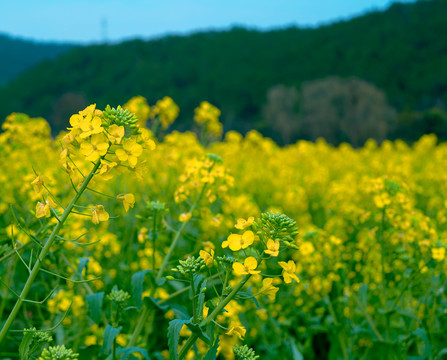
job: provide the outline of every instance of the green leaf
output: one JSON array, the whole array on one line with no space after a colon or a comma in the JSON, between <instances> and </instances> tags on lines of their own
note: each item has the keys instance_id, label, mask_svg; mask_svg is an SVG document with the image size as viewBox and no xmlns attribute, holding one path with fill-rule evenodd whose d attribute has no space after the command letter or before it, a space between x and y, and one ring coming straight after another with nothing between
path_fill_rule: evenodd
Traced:
<instances>
[{"instance_id":1,"label":"green leaf","mask_svg":"<svg viewBox=\"0 0 447 360\"><path fill-rule=\"evenodd\" d=\"M142 297L144 281L144 278L147 273L152 273L152 271L150 270L144 270L136 273L132 276L131 281L131 287L132 297L134 301L134 302L138 309L141 309L142 305Z\"/></svg>"},{"instance_id":2,"label":"green leaf","mask_svg":"<svg viewBox=\"0 0 447 360\"><path fill-rule=\"evenodd\" d=\"M82 278L82 273L85 268L86 267L88 262L90 261L89 258L84 257L80 257L82 258L79 258L79 263L76 271L72 278L72 280L81 280Z\"/></svg>"},{"instance_id":3,"label":"green leaf","mask_svg":"<svg viewBox=\"0 0 447 360\"><path fill-rule=\"evenodd\" d=\"M104 296L104 292L98 292L100 293L91 294L86 296L87 303L88 305L89 315L93 321L98 325L101 319L101 312L102 304Z\"/></svg>"},{"instance_id":4,"label":"green leaf","mask_svg":"<svg viewBox=\"0 0 447 360\"><path fill-rule=\"evenodd\" d=\"M28 360L29 352L33 337L34 332L26 332L28 333L24 333L22 340L20 344L19 349L20 360Z\"/></svg>"},{"instance_id":5,"label":"green leaf","mask_svg":"<svg viewBox=\"0 0 447 360\"><path fill-rule=\"evenodd\" d=\"M146 297L145 296L144 301L147 307L157 308L165 312L170 308L170 305L166 303L160 304L158 303L162 300L158 299L156 299L152 297Z\"/></svg>"},{"instance_id":6,"label":"green leaf","mask_svg":"<svg viewBox=\"0 0 447 360\"><path fill-rule=\"evenodd\" d=\"M199 325L190 323L186 323L187 327L191 330L191 332L196 334L200 339L210 346L212 343L211 339L204 333L203 332Z\"/></svg>"},{"instance_id":7,"label":"green leaf","mask_svg":"<svg viewBox=\"0 0 447 360\"><path fill-rule=\"evenodd\" d=\"M103 336L103 343L102 352L106 355L110 354L112 350L113 343L115 339L119 333L122 328L121 326L117 328L115 328L109 325L106 326Z\"/></svg>"},{"instance_id":8,"label":"green leaf","mask_svg":"<svg viewBox=\"0 0 447 360\"><path fill-rule=\"evenodd\" d=\"M136 347L131 347L129 348L119 348L116 353L119 357L120 360L128 360L130 356L131 357L133 353L138 353L142 355L143 355L144 359L149 360L151 360L150 359L146 350Z\"/></svg>"},{"instance_id":9,"label":"green leaf","mask_svg":"<svg viewBox=\"0 0 447 360\"><path fill-rule=\"evenodd\" d=\"M169 360L178 360L178 356L177 351L178 345L179 333L181 329L184 324L187 324L191 321L187 320L183 320L175 319L171 321L170 322L168 328L168 336L169 356Z\"/></svg>"},{"instance_id":10,"label":"green leaf","mask_svg":"<svg viewBox=\"0 0 447 360\"><path fill-rule=\"evenodd\" d=\"M302 360L304 359L302 354L298 349L294 340L292 339L290 339L290 344L292 355L292 359L295 360Z\"/></svg>"},{"instance_id":11,"label":"green leaf","mask_svg":"<svg viewBox=\"0 0 447 360\"><path fill-rule=\"evenodd\" d=\"M358 290L358 295L361 305L362 303L363 308L366 308L367 306L367 300L368 284L364 284L360 286Z\"/></svg>"},{"instance_id":12,"label":"green leaf","mask_svg":"<svg viewBox=\"0 0 447 360\"><path fill-rule=\"evenodd\" d=\"M418 328L411 334L420 337L424 343L424 354L423 358L427 359L431 358L432 352L432 346L431 346L426 333L425 329L421 328ZM420 357L409 357L411 356L407 357L408 360L419 358Z\"/></svg>"},{"instance_id":13,"label":"green leaf","mask_svg":"<svg viewBox=\"0 0 447 360\"><path fill-rule=\"evenodd\" d=\"M199 282L194 281L195 287L197 283L196 294L198 294L198 298L196 308L196 313L202 315L203 315L203 310L205 299L205 294L204 289L206 289L206 282L203 276L199 276L203 279Z\"/></svg>"},{"instance_id":14,"label":"green leaf","mask_svg":"<svg viewBox=\"0 0 447 360\"><path fill-rule=\"evenodd\" d=\"M219 344L219 337L218 335L215 339L213 346L209 349L205 356L203 360L216 360L217 358L217 351Z\"/></svg>"}]
</instances>

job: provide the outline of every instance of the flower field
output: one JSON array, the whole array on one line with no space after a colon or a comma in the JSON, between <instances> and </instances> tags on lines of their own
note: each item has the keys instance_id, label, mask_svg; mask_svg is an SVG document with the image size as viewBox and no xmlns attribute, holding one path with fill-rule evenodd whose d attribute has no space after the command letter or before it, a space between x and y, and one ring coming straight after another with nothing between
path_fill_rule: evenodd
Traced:
<instances>
[{"instance_id":1,"label":"flower field","mask_svg":"<svg viewBox=\"0 0 447 360\"><path fill-rule=\"evenodd\" d=\"M346 144L334 148L323 141L298 143L283 148L253 130L245 135L229 131L223 138L218 109L204 101L193 114L197 132L167 132L180 110L168 96L149 107L144 98L135 97L122 107L98 110L92 105L71 117L69 129L52 140L46 120L13 113L4 122L0 143L0 359L242 359L443 359L447 354L447 261L447 146L428 134L411 146L400 141L377 144L371 140L357 150Z\"/></svg>"}]
</instances>

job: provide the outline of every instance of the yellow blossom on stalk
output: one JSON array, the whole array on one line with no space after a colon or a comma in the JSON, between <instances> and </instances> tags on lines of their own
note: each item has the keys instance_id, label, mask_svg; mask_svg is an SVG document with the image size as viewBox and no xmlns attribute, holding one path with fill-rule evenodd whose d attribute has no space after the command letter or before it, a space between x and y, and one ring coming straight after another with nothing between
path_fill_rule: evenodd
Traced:
<instances>
[{"instance_id":1,"label":"yellow blossom on stalk","mask_svg":"<svg viewBox=\"0 0 447 360\"><path fill-rule=\"evenodd\" d=\"M144 128L140 128L140 136L141 142L144 146L145 147L150 150L155 150L156 146L156 144L154 140L152 138L152 132L148 131L150 130Z\"/></svg>"},{"instance_id":2,"label":"yellow blossom on stalk","mask_svg":"<svg viewBox=\"0 0 447 360\"><path fill-rule=\"evenodd\" d=\"M101 159L101 165L99 173L99 175L101 175L104 180L109 180L113 178L113 177L110 173L112 169L118 165L116 162L110 161L103 159Z\"/></svg>"},{"instance_id":3,"label":"yellow blossom on stalk","mask_svg":"<svg viewBox=\"0 0 447 360\"><path fill-rule=\"evenodd\" d=\"M188 213L184 213L180 214L179 219L180 222L188 222L190 219L192 215L191 213L187 212Z\"/></svg>"},{"instance_id":4,"label":"yellow blossom on stalk","mask_svg":"<svg viewBox=\"0 0 447 360\"><path fill-rule=\"evenodd\" d=\"M77 114L71 116L70 120L70 124L72 127L72 129L80 129L82 132L78 135L83 139L95 134L103 133L102 121L100 117L102 112L98 110L95 110L95 103Z\"/></svg>"},{"instance_id":5,"label":"yellow blossom on stalk","mask_svg":"<svg viewBox=\"0 0 447 360\"><path fill-rule=\"evenodd\" d=\"M38 194L40 194L42 191L44 183L44 180L41 175L37 175L35 179L30 183L33 185L34 185L35 192Z\"/></svg>"},{"instance_id":6,"label":"yellow blossom on stalk","mask_svg":"<svg viewBox=\"0 0 447 360\"><path fill-rule=\"evenodd\" d=\"M270 301L274 301L276 296L276 294L279 289L279 288L274 286L273 283L273 278L264 278L263 281L263 285L260 291L260 293L264 294L264 295L268 296L268 297Z\"/></svg>"},{"instance_id":7,"label":"yellow blossom on stalk","mask_svg":"<svg viewBox=\"0 0 447 360\"><path fill-rule=\"evenodd\" d=\"M264 250L265 253L270 255L274 257L277 257L279 253L280 244L279 240L275 240L269 239L267 242L267 250Z\"/></svg>"},{"instance_id":8,"label":"yellow blossom on stalk","mask_svg":"<svg viewBox=\"0 0 447 360\"><path fill-rule=\"evenodd\" d=\"M237 251L243 249L245 249L254 243L254 233L251 231L246 231L243 235L235 234L231 234L227 239L227 240L222 243L222 248L224 248L228 247L233 251Z\"/></svg>"},{"instance_id":9,"label":"yellow blossom on stalk","mask_svg":"<svg viewBox=\"0 0 447 360\"><path fill-rule=\"evenodd\" d=\"M121 201L123 201L123 205L125 209L126 212L128 212L129 208L133 208L135 203L135 197L133 194L129 193L130 194L121 194L117 196L117 199Z\"/></svg>"},{"instance_id":10,"label":"yellow blossom on stalk","mask_svg":"<svg viewBox=\"0 0 447 360\"><path fill-rule=\"evenodd\" d=\"M149 118L150 114L150 110L151 110L146 100L147 99L142 96L135 96L130 99L126 104L124 104L123 108L128 110L132 113L134 113L139 120L139 124L142 128L145 124L147 119Z\"/></svg>"},{"instance_id":11,"label":"yellow blossom on stalk","mask_svg":"<svg viewBox=\"0 0 447 360\"><path fill-rule=\"evenodd\" d=\"M250 217L246 220L240 217L237 221L237 224L234 226L236 229L243 230L246 228L251 226L254 222L254 217Z\"/></svg>"},{"instance_id":12,"label":"yellow blossom on stalk","mask_svg":"<svg viewBox=\"0 0 447 360\"><path fill-rule=\"evenodd\" d=\"M177 104L173 100L172 98L166 96L162 99L157 101L153 109L154 113L159 116L161 124L164 129L168 128L171 123L173 123L178 116L179 112L179 108Z\"/></svg>"},{"instance_id":13,"label":"yellow blossom on stalk","mask_svg":"<svg viewBox=\"0 0 447 360\"><path fill-rule=\"evenodd\" d=\"M99 224L99 222L104 221L108 221L109 219L109 215L105 210L103 205L96 205L92 210L92 222L95 224Z\"/></svg>"},{"instance_id":14,"label":"yellow blossom on stalk","mask_svg":"<svg viewBox=\"0 0 447 360\"><path fill-rule=\"evenodd\" d=\"M259 270L255 270L257 267L257 260L253 257L247 257L245 260L243 266L242 264L237 262L233 263L233 269L236 275L237 275L257 274L261 272Z\"/></svg>"},{"instance_id":15,"label":"yellow blossom on stalk","mask_svg":"<svg viewBox=\"0 0 447 360\"><path fill-rule=\"evenodd\" d=\"M143 153L143 149L141 145L137 143L135 139L127 139L123 141L122 148L117 149L115 153L119 160L123 162L127 161L132 168L136 166L139 156Z\"/></svg>"},{"instance_id":16,"label":"yellow blossom on stalk","mask_svg":"<svg viewBox=\"0 0 447 360\"><path fill-rule=\"evenodd\" d=\"M209 252L202 250L199 251L200 256L204 261L206 266L208 267L212 267L214 259L214 255L215 253L213 249L210 249L210 252Z\"/></svg>"},{"instance_id":17,"label":"yellow blossom on stalk","mask_svg":"<svg viewBox=\"0 0 447 360\"><path fill-rule=\"evenodd\" d=\"M91 137L90 142L82 142L80 146L80 150L81 154L85 156L88 161L96 162L100 157L106 154L109 147L109 143L103 134L96 134Z\"/></svg>"},{"instance_id":18,"label":"yellow blossom on stalk","mask_svg":"<svg viewBox=\"0 0 447 360\"><path fill-rule=\"evenodd\" d=\"M230 328L226 335L232 335L234 334L238 336L239 337L242 341L246 333L246 329L243 326L239 325L233 324Z\"/></svg>"},{"instance_id":19,"label":"yellow blossom on stalk","mask_svg":"<svg viewBox=\"0 0 447 360\"><path fill-rule=\"evenodd\" d=\"M36 217L39 218L46 217L50 217L51 215L51 210L50 205L48 201L47 200L45 204L44 204L40 202L37 203L36 208Z\"/></svg>"},{"instance_id":20,"label":"yellow blossom on stalk","mask_svg":"<svg viewBox=\"0 0 447 360\"><path fill-rule=\"evenodd\" d=\"M446 249L442 247L440 248L433 248L432 251L432 258L438 261L442 261L445 257L446 251Z\"/></svg>"},{"instance_id":21,"label":"yellow blossom on stalk","mask_svg":"<svg viewBox=\"0 0 447 360\"><path fill-rule=\"evenodd\" d=\"M142 227L138 233L138 242L143 243L147 240L148 233L148 229L146 227Z\"/></svg>"},{"instance_id":22,"label":"yellow blossom on stalk","mask_svg":"<svg viewBox=\"0 0 447 360\"><path fill-rule=\"evenodd\" d=\"M123 137L124 137L125 131L124 127L123 126L119 126L115 124L112 124L107 130L107 134L109 141L113 144L120 144Z\"/></svg>"},{"instance_id":23,"label":"yellow blossom on stalk","mask_svg":"<svg viewBox=\"0 0 447 360\"><path fill-rule=\"evenodd\" d=\"M284 282L288 284L292 282L292 279L294 279L298 282L300 281L298 277L297 277L295 273L296 271L296 265L294 261L290 259L288 263L284 262L278 262L278 263L283 269L283 274Z\"/></svg>"}]
</instances>

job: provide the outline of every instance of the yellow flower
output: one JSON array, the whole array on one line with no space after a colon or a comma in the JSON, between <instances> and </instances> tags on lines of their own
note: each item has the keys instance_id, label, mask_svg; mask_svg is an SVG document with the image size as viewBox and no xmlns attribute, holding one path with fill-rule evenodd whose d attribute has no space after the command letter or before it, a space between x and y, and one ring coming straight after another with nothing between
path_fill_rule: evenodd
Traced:
<instances>
[{"instance_id":1,"label":"yellow flower","mask_svg":"<svg viewBox=\"0 0 447 360\"><path fill-rule=\"evenodd\" d=\"M272 241L274 240L270 239L267 242L267 250L264 250L265 253L270 255L274 257L277 257L279 253L280 241L279 243L279 240Z\"/></svg>"},{"instance_id":2,"label":"yellow flower","mask_svg":"<svg viewBox=\"0 0 447 360\"><path fill-rule=\"evenodd\" d=\"M81 154L85 156L88 161L96 162L100 157L106 154L109 147L109 144L106 138L101 134L96 134L91 137L90 142L85 142L81 143L80 150Z\"/></svg>"},{"instance_id":3,"label":"yellow flower","mask_svg":"<svg viewBox=\"0 0 447 360\"><path fill-rule=\"evenodd\" d=\"M294 261L290 259L288 263L284 262L278 262L278 263L283 269L283 273L282 275L284 279L284 282L288 284L292 282L292 279L294 279L298 282L300 281L298 277L297 277L295 273L296 271L296 265Z\"/></svg>"},{"instance_id":4,"label":"yellow flower","mask_svg":"<svg viewBox=\"0 0 447 360\"><path fill-rule=\"evenodd\" d=\"M115 124L112 124L107 130L107 134L109 141L113 144L120 144L123 137L124 137L125 131L124 127L123 126L119 126Z\"/></svg>"},{"instance_id":5,"label":"yellow flower","mask_svg":"<svg viewBox=\"0 0 447 360\"><path fill-rule=\"evenodd\" d=\"M201 258L205 261L205 265L208 267L212 267L214 259L214 255L215 253L213 249L211 249L209 253L201 249L199 253Z\"/></svg>"},{"instance_id":6,"label":"yellow flower","mask_svg":"<svg viewBox=\"0 0 447 360\"><path fill-rule=\"evenodd\" d=\"M276 296L276 294L279 289L279 288L274 286L273 283L273 278L264 278L263 281L263 285L260 291L260 293L264 294L264 295L268 296L268 297L270 301L274 301Z\"/></svg>"},{"instance_id":7,"label":"yellow flower","mask_svg":"<svg viewBox=\"0 0 447 360\"><path fill-rule=\"evenodd\" d=\"M104 130L102 126L102 122L100 117L91 115L86 115L88 116L84 117L79 121L78 126L82 131L80 135L79 134L80 138L84 139L92 135L101 133Z\"/></svg>"},{"instance_id":8,"label":"yellow flower","mask_svg":"<svg viewBox=\"0 0 447 360\"><path fill-rule=\"evenodd\" d=\"M129 193L130 194L121 194L117 196L117 199L121 201L123 201L123 205L125 209L126 212L128 212L129 208L133 208L135 203L135 197L133 194Z\"/></svg>"},{"instance_id":9,"label":"yellow flower","mask_svg":"<svg viewBox=\"0 0 447 360\"><path fill-rule=\"evenodd\" d=\"M33 185L34 185L35 192L38 194L40 194L42 191L44 183L44 180L42 176L38 175L37 175L35 179L30 183Z\"/></svg>"},{"instance_id":10,"label":"yellow flower","mask_svg":"<svg viewBox=\"0 0 447 360\"><path fill-rule=\"evenodd\" d=\"M253 257L247 257L245 260L243 266L242 264L237 262L233 263L233 269L236 275L237 275L257 274L261 272L259 270L255 270L257 267L257 260Z\"/></svg>"},{"instance_id":11,"label":"yellow flower","mask_svg":"<svg viewBox=\"0 0 447 360\"><path fill-rule=\"evenodd\" d=\"M244 336L245 336L246 330L243 326L239 325L232 325L226 335L231 335L236 334L239 338L239 339L243 340Z\"/></svg>"},{"instance_id":12,"label":"yellow flower","mask_svg":"<svg viewBox=\"0 0 447 360\"><path fill-rule=\"evenodd\" d=\"M180 222L188 222L190 219L192 215L192 214L188 212L189 213L184 213L180 214L179 219Z\"/></svg>"},{"instance_id":13,"label":"yellow flower","mask_svg":"<svg viewBox=\"0 0 447 360\"><path fill-rule=\"evenodd\" d=\"M105 210L103 205L96 205L92 210L92 222L95 224L99 224L99 222L104 221L108 221L109 219L109 215Z\"/></svg>"},{"instance_id":14,"label":"yellow flower","mask_svg":"<svg viewBox=\"0 0 447 360\"><path fill-rule=\"evenodd\" d=\"M137 143L135 139L127 139L123 141L122 148L116 150L116 155L120 161L124 162L127 161L132 168L136 166L138 159L138 157L142 154L143 150L142 146L141 145Z\"/></svg>"},{"instance_id":15,"label":"yellow flower","mask_svg":"<svg viewBox=\"0 0 447 360\"><path fill-rule=\"evenodd\" d=\"M110 172L111 172L112 169L118 165L116 162L106 161L108 160L101 159L101 165L100 169L99 174L104 180L109 180L113 178L113 177Z\"/></svg>"},{"instance_id":16,"label":"yellow flower","mask_svg":"<svg viewBox=\"0 0 447 360\"><path fill-rule=\"evenodd\" d=\"M50 217L51 215L51 211L50 205L48 201L47 200L45 204L44 204L40 202L37 203L36 208L36 217L39 218L46 217Z\"/></svg>"},{"instance_id":17,"label":"yellow flower","mask_svg":"<svg viewBox=\"0 0 447 360\"><path fill-rule=\"evenodd\" d=\"M224 248L228 247L233 251L237 251L243 249L245 249L251 245L254 241L254 233L251 231L246 231L243 235L233 234L230 235L227 239L227 240L222 243L222 248Z\"/></svg>"},{"instance_id":18,"label":"yellow flower","mask_svg":"<svg viewBox=\"0 0 447 360\"><path fill-rule=\"evenodd\" d=\"M432 258L438 261L442 261L445 257L446 251L446 249L442 247L440 248L433 248L432 251Z\"/></svg>"},{"instance_id":19,"label":"yellow flower","mask_svg":"<svg viewBox=\"0 0 447 360\"><path fill-rule=\"evenodd\" d=\"M240 217L237 221L237 223L235 226L236 229L243 230L248 227L252 225L254 222L254 217L250 217L246 220Z\"/></svg>"}]
</instances>

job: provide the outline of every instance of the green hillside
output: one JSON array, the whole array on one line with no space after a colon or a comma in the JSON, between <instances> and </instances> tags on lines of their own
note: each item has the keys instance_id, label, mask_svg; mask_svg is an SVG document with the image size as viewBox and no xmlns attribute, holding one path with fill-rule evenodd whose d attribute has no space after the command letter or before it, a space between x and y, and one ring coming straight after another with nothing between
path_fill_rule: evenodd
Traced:
<instances>
[{"instance_id":1,"label":"green hillside","mask_svg":"<svg viewBox=\"0 0 447 360\"><path fill-rule=\"evenodd\" d=\"M395 4L385 11L373 12L353 19L311 29L290 28L266 32L237 28L227 31L197 33L186 36L171 36L148 41L136 40L114 45L98 45L74 49L53 61L47 61L24 73L0 90L0 119L12 111L25 112L33 116L44 116L54 123L53 128L57 130L65 125L57 115L65 112L59 108L64 104L96 102L101 108L108 104L122 104L135 95L144 95L150 103L166 95L173 97L182 110L176 126L184 128L193 115L193 109L203 100L207 100L222 109L222 120L226 130L231 128L242 131L255 127L262 130L266 126L261 117L268 89L278 84L300 87L303 82L319 79L334 75L342 77L356 76L367 81L386 93L389 103L399 111L411 109L422 110L447 103L447 28L447 0L432 0L406 4Z\"/></svg>"},{"instance_id":2,"label":"green hillside","mask_svg":"<svg viewBox=\"0 0 447 360\"><path fill-rule=\"evenodd\" d=\"M47 43L37 42L15 38L6 35L0 34L0 48L1 52L0 61L0 86L13 79L22 72L37 64L44 60L54 59L66 52L74 47L74 45L67 44Z\"/></svg>"}]
</instances>

